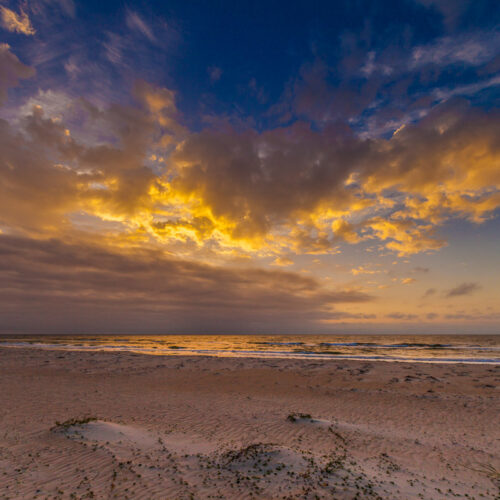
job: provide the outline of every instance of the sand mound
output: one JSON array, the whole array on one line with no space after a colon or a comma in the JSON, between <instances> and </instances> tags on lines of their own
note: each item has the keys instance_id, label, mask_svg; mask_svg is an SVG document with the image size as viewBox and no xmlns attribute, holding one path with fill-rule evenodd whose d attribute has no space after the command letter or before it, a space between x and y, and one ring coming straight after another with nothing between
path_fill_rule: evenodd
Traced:
<instances>
[{"instance_id":1,"label":"sand mound","mask_svg":"<svg viewBox=\"0 0 500 500\"><path fill-rule=\"evenodd\" d=\"M118 444L127 445L144 450L152 449L159 446L158 437L140 428L104 421L96 420L82 424L70 426L65 430L67 436L99 444Z\"/></svg>"},{"instance_id":2,"label":"sand mound","mask_svg":"<svg viewBox=\"0 0 500 500\"><path fill-rule=\"evenodd\" d=\"M179 433L164 434L139 427L106 421L86 419L78 420L74 419L53 427L53 433L61 434L91 450L110 454L115 465L112 477L127 476L137 488L140 483L147 484L153 481L158 487L165 488L173 498L187 498L191 495L199 496L202 491L209 491L215 494L226 484L236 496L254 495L258 498L295 498L298 493L308 498L317 495L321 498L327 498L336 493L341 498L361 488L371 493L372 484L362 471L346 465L343 451L320 456L299 448L280 444L256 442L239 446L226 446L219 450L212 443ZM299 417L295 423L314 426L323 423L311 418ZM342 485L341 494L338 485Z\"/></svg>"},{"instance_id":3,"label":"sand mound","mask_svg":"<svg viewBox=\"0 0 500 500\"><path fill-rule=\"evenodd\" d=\"M209 442L180 433L167 433L163 434L138 427L100 420L89 420L91 421L69 425L61 424L53 429L57 431L64 432L67 437L95 445L107 447L118 445L122 449L128 448L132 450L151 451L167 450L179 454L193 455L202 453L208 454L216 450L216 446Z\"/></svg>"}]
</instances>

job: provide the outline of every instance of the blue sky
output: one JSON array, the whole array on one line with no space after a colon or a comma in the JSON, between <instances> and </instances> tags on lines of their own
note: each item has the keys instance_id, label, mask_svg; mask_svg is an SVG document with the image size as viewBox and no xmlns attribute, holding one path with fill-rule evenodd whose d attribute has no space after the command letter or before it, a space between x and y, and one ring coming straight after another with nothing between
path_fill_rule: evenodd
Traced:
<instances>
[{"instance_id":1,"label":"blue sky","mask_svg":"<svg viewBox=\"0 0 500 500\"><path fill-rule=\"evenodd\" d=\"M265 2L238 3L228 2L75 2L64 0L30 2L26 8L34 12L32 23L36 32L33 37L20 37L18 33L3 33L5 39L25 62L36 66L38 79L30 83L41 90L70 89L72 94L126 100L137 76L178 93L178 106L190 126L195 129L202 127L207 116L225 116L242 126L250 124L262 129L299 119L313 120L317 126L333 119L350 120L353 126L374 133L393 132L387 124L418 118L419 114L452 95L465 96L477 105L487 107L497 104L498 94L491 83L498 74L499 19L497 2L370 1L342 2ZM3 2L15 10L19 2Z\"/></svg>"}]
</instances>

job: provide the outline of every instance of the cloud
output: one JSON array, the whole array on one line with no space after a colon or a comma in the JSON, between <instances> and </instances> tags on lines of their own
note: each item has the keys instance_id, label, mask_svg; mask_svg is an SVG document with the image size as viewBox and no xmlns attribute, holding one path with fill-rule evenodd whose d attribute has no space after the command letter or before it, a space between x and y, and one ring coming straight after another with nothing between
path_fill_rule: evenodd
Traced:
<instances>
[{"instance_id":1,"label":"cloud","mask_svg":"<svg viewBox=\"0 0 500 500\"><path fill-rule=\"evenodd\" d=\"M97 126L99 137L108 137L110 142L90 145L73 137L70 131L60 118L47 116L41 106L35 106L30 113L20 120L22 133L4 121L0 121L0 223L18 231L46 231L50 225L56 232L71 213L81 211L106 219L128 221L135 225L134 216L152 206L149 192L157 179L152 170L143 164L155 129L155 120L149 113L130 108L116 106L102 112L83 100L78 103L72 102L73 110L81 115L91 128Z\"/></svg>"},{"instance_id":2,"label":"cloud","mask_svg":"<svg viewBox=\"0 0 500 500\"><path fill-rule=\"evenodd\" d=\"M52 18L61 11L67 16L71 18L75 18L76 10L75 2L72 0L30 0L30 10L37 16L41 16L46 21Z\"/></svg>"},{"instance_id":3,"label":"cloud","mask_svg":"<svg viewBox=\"0 0 500 500\"><path fill-rule=\"evenodd\" d=\"M140 16L135 12L127 8L126 17L126 23L129 28L136 31L140 33L152 42L156 42L156 38L152 30Z\"/></svg>"},{"instance_id":4,"label":"cloud","mask_svg":"<svg viewBox=\"0 0 500 500\"><path fill-rule=\"evenodd\" d=\"M9 45L0 43L0 105L4 103L7 97L7 90L17 85L20 79L25 79L34 76L35 72L34 68L24 65L10 50Z\"/></svg>"},{"instance_id":5,"label":"cloud","mask_svg":"<svg viewBox=\"0 0 500 500\"><path fill-rule=\"evenodd\" d=\"M368 220L363 224L367 229L371 230L376 238L386 242L386 247L397 252L399 256L403 256L431 250L438 250L447 244L443 239L434 239L434 228L428 224L418 224L411 220L407 219L400 220L396 219L388 219L380 217Z\"/></svg>"},{"instance_id":6,"label":"cloud","mask_svg":"<svg viewBox=\"0 0 500 500\"><path fill-rule=\"evenodd\" d=\"M74 18L76 13L76 8L75 4L73 0L45 0L46 2L51 3L58 3L67 16Z\"/></svg>"},{"instance_id":7,"label":"cloud","mask_svg":"<svg viewBox=\"0 0 500 500\"><path fill-rule=\"evenodd\" d=\"M277 266L285 267L290 266L294 264L294 262L292 259L285 257L278 257L270 264Z\"/></svg>"},{"instance_id":8,"label":"cloud","mask_svg":"<svg viewBox=\"0 0 500 500\"><path fill-rule=\"evenodd\" d=\"M369 275L381 273L379 272L381 271L377 270L370 269L368 268L363 266L359 266L356 268L351 269L350 273L354 275L355 276L362 274L367 274Z\"/></svg>"},{"instance_id":9,"label":"cloud","mask_svg":"<svg viewBox=\"0 0 500 500\"><path fill-rule=\"evenodd\" d=\"M396 188L401 192L406 193L405 206L397 215L404 219L408 217L436 223L448 214L454 213L478 221L490 211L486 205L498 207L499 199L500 175L498 171L499 157L498 140L493 136L498 134L500 126L499 115L495 112L483 112L467 107L464 101L454 101L438 107L417 124L406 127L389 141L385 161L392 165L388 170L380 169L380 163L376 162L372 163L373 175L369 174L366 178L368 190L373 182L373 192Z\"/></svg>"},{"instance_id":10,"label":"cloud","mask_svg":"<svg viewBox=\"0 0 500 500\"><path fill-rule=\"evenodd\" d=\"M37 94L30 97L23 105L18 108L18 114L22 117L27 117L33 113L33 109L42 109L45 117L57 120L61 120L64 116L66 111L72 106L73 101L64 91L54 91L50 89L46 91L40 89Z\"/></svg>"},{"instance_id":11,"label":"cloud","mask_svg":"<svg viewBox=\"0 0 500 500\"><path fill-rule=\"evenodd\" d=\"M32 227L67 220L68 215L79 211L108 220L120 220L128 230L139 230L165 244L183 244L186 248L234 249L276 258L288 253L337 253L339 244L353 244L376 240L400 256L438 250L447 244L436 229L451 217L461 217L479 223L491 216L500 205L499 148L500 122L497 111L479 111L458 100L439 106L417 124L409 124L389 139L361 137L343 123L315 129L303 122L260 132L247 127L242 130L229 126L205 129L193 134L184 127L176 103L176 92L140 81L134 87L135 106L112 106L101 110L84 101L51 98L57 94L41 93L24 107L20 130L3 123L1 140L5 146L0 174L11 188L3 193L6 206L17 206L14 215L4 216L4 223ZM7 69L0 87L5 89L33 73L2 45L0 64ZM42 197L30 183L34 178L54 196ZM26 176L18 165L31 163L32 176ZM38 202L44 206L43 217L36 207ZM69 126L75 115L81 123Z\"/></svg>"},{"instance_id":12,"label":"cloud","mask_svg":"<svg viewBox=\"0 0 500 500\"><path fill-rule=\"evenodd\" d=\"M431 270L427 267L417 266L412 269L412 271L415 273L427 273Z\"/></svg>"},{"instance_id":13,"label":"cloud","mask_svg":"<svg viewBox=\"0 0 500 500\"><path fill-rule=\"evenodd\" d=\"M410 321L414 320L418 318L418 315L412 314L408 314L397 312L389 314L388 314L384 317L397 320Z\"/></svg>"},{"instance_id":14,"label":"cloud","mask_svg":"<svg viewBox=\"0 0 500 500\"><path fill-rule=\"evenodd\" d=\"M500 319L500 312L492 313L480 314L481 313L471 314L463 313L449 314L445 315L445 319L452 320L481 322L484 321L495 321Z\"/></svg>"},{"instance_id":15,"label":"cloud","mask_svg":"<svg viewBox=\"0 0 500 500\"><path fill-rule=\"evenodd\" d=\"M338 121L346 121L368 137L382 136L395 131L403 125L417 121L425 115L438 103L456 96L475 96L497 85L499 33L493 29L482 29L479 24L474 31L463 31L443 36L434 37L424 43L413 33L400 31L393 33L394 38L381 44L366 33L346 32L341 36L339 55L334 58L317 49L315 60L302 64L297 77L291 79L286 86L279 103L273 105L269 113L279 121L286 123L298 118L309 121L320 127Z\"/></svg>"},{"instance_id":16,"label":"cloud","mask_svg":"<svg viewBox=\"0 0 500 500\"><path fill-rule=\"evenodd\" d=\"M338 76L326 62L321 59L317 59L311 63L307 63L302 66L298 77L294 79L287 89L283 98L289 107L288 111L292 111L294 115L302 119L311 120L321 125L339 120L346 120L362 112L376 97L380 79L372 77L361 85L357 82L356 86L352 85L351 79L345 76ZM364 75L368 71L374 71L373 62L364 68ZM332 81L338 81L334 86Z\"/></svg>"},{"instance_id":17,"label":"cloud","mask_svg":"<svg viewBox=\"0 0 500 500\"><path fill-rule=\"evenodd\" d=\"M358 243L361 239L355 230L355 226L347 221L343 219L338 219L333 222L332 227L333 232L335 236L340 239L349 243Z\"/></svg>"},{"instance_id":18,"label":"cloud","mask_svg":"<svg viewBox=\"0 0 500 500\"><path fill-rule=\"evenodd\" d=\"M26 328L32 331L49 331L71 327L72 331L84 331L91 323L93 331L133 331L140 327L142 331L180 332L187 331L193 333L230 331L251 332L258 328L279 326L283 328L293 326L294 320L313 327L319 321L336 318L343 311L337 311L336 306L345 303L363 303L373 300L368 294L353 290L334 290L323 288L317 280L290 272L252 268L221 267L170 257L159 249L123 248L103 239L99 242L70 238L64 241L57 239L34 239L0 234L0 311L3 331ZM31 314L20 319L19 311L25 311L28 306ZM144 313L148 314L148 323L144 322Z\"/></svg>"},{"instance_id":19,"label":"cloud","mask_svg":"<svg viewBox=\"0 0 500 500\"><path fill-rule=\"evenodd\" d=\"M136 104L99 109L84 100L59 99L46 92L30 100L16 129L4 121L0 129L0 202L3 225L32 230L69 222L69 216L80 211L105 220L122 222L123 229L188 252L241 252L276 258L292 253L316 254L340 252L338 245L375 241L401 256L438 250L447 244L436 231L449 217L461 217L480 223L500 206L499 148L496 141L500 133L496 112L481 112L455 102L439 108L417 124L409 125L390 139L363 139L343 124L315 130L303 122L259 133L249 128L240 131L232 127L207 128L193 134L183 127L174 92L139 80L134 89ZM33 72L23 65L4 47L0 63L9 64L23 77Z\"/></svg>"},{"instance_id":20,"label":"cloud","mask_svg":"<svg viewBox=\"0 0 500 500\"><path fill-rule=\"evenodd\" d=\"M289 128L273 130L259 134L251 130L240 133L233 130L216 131L206 130L190 136L176 151L172 159L179 167L177 176L172 183L173 189L187 196L198 199L207 206L215 217L228 220L231 234L237 238L265 235L276 225L304 213L310 212L321 201L333 196L337 190L339 199L344 196L340 192L341 182L349 171L356 156L363 154L363 145L357 143L358 149L351 149L350 145L338 147L330 141L329 134L317 134L303 124L297 124Z\"/></svg>"},{"instance_id":21,"label":"cloud","mask_svg":"<svg viewBox=\"0 0 500 500\"><path fill-rule=\"evenodd\" d=\"M427 7L432 7L438 10L442 14L445 24L449 29L453 29L458 23L471 4L471 0L466 0L459 2L452 0L414 0L417 2Z\"/></svg>"},{"instance_id":22,"label":"cloud","mask_svg":"<svg viewBox=\"0 0 500 500\"><path fill-rule=\"evenodd\" d=\"M446 101L455 96L464 96L473 95L483 90L490 88L495 87L500 85L500 76L494 76L481 81L475 81L474 83L450 87L437 88L433 90L432 94L438 101Z\"/></svg>"},{"instance_id":23,"label":"cloud","mask_svg":"<svg viewBox=\"0 0 500 500\"><path fill-rule=\"evenodd\" d=\"M411 284L417 281L415 278L408 277L401 280L401 283L404 285Z\"/></svg>"},{"instance_id":24,"label":"cloud","mask_svg":"<svg viewBox=\"0 0 500 500\"><path fill-rule=\"evenodd\" d=\"M469 295L479 290L482 287L477 283L469 282L471 283L463 283L451 289L446 293L446 297L450 298L453 297Z\"/></svg>"},{"instance_id":25,"label":"cloud","mask_svg":"<svg viewBox=\"0 0 500 500\"><path fill-rule=\"evenodd\" d=\"M219 81L222 75L222 69L216 66L210 66L208 69L209 78L212 83Z\"/></svg>"},{"instance_id":26,"label":"cloud","mask_svg":"<svg viewBox=\"0 0 500 500\"><path fill-rule=\"evenodd\" d=\"M430 288L426 290L423 296L423 298L426 298L435 295L437 291L436 290L435 288Z\"/></svg>"},{"instance_id":27,"label":"cloud","mask_svg":"<svg viewBox=\"0 0 500 500\"><path fill-rule=\"evenodd\" d=\"M427 45L423 45L415 47L412 52L411 66L415 67L428 64L435 64L441 66L460 63L475 66L481 65L497 56L498 47L500 42L500 36L497 32L487 33L480 32L472 35L464 35L460 37L443 37L438 39Z\"/></svg>"},{"instance_id":28,"label":"cloud","mask_svg":"<svg viewBox=\"0 0 500 500\"><path fill-rule=\"evenodd\" d=\"M158 142L165 147L173 141L177 144L187 134L187 130L180 124L180 118L175 101L176 97L175 93L169 89L154 86L140 79L136 84L134 90L134 95L145 107L159 126L162 127L164 133Z\"/></svg>"},{"instance_id":29,"label":"cloud","mask_svg":"<svg viewBox=\"0 0 500 500\"><path fill-rule=\"evenodd\" d=\"M499 150L497 146L500 122L495 111L483 112L469 108L459 101L440 106L417 124L409 125L390 139L362 139L344 126L331 126L317 132L300 122L290 126L260 133L250 130L206 130L189 136L171 158L178 167L171 185L176 192L203 205L214 219L219 219L232 239L264 238L275 232L286 233L290 224L289 235L302 248L310 242L311 248L321 241L325 251L334 247L334 237L353 243L371 238L382 240L388 248L402 256L441 248L447 244L436 232L436 227L453 215L480 222L500 206ZM355 226L343 219L348 214L359 219ZM356 182L350 181L354 173Z\"/></svg>"},{"instance_id":30,"label":"cloud","mask_svg":"<svg viewBox=\"0 0 500 500\"><path fill-rule=\"evenodd\" d=\"M0 22L3 27L9 31L26 35L33 35L36 33L27 14L21 9L20 14L17 14L13 11L4 6L0 6Z\"/></svg>"}]
</instances>

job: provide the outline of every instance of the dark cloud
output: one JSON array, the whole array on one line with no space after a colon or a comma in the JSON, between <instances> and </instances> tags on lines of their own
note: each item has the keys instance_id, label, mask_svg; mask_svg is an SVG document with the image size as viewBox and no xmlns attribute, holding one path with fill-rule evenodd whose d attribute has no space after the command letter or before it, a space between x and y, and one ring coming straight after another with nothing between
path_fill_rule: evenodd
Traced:
<instances>
[{"instance_id":1,"label":"dark cloud","mask_svg":"<svg viewBox=\"0 0 500 500\"><path fill-rule=\"evenodd\" d=\"M301 212L308 212L327 199L337 199L339 204L351 194L343 188L342 183L354 168L364 161L371 147L370 143L356 140L349 130L330 128L322 132L316 132L301 122L290 127L270 131L260 134L250 130L245 132L204 130L200 133L191 135L173 157L173 161L183 165L173 183L174 188L180 192L199 196L211 209L216 216L228 217L236 222L235 235L266 233L274 226Z\"/></svg>"},{"instance_id":2,"label":"dark cloud","mask_svg":"<svg viewBox=\"0 0 500 500\"><path fill-rule=\"evenodd\" d=\"M2 330L6 332L14 328L32 331L56 328L60 330L83 331L92 324L92 331L139 331L175 332L180 331L227 331L252 332L259 328L292 327L297 320L302 327L317 328L316 322L344 317L342 311L336 311L336 305L344 303L363 303L373 299L368 294L354 290L332 290L324 288L316 279L290 272L252 268L219 267L169 257L159 250L145 250L125 251L84 241L65 242L56 239L37 240L0 234L0 312L2 316Z\"/></svg>"},{"instance_id":3,"label":"dark cloud","mask_svg":"<svg viewBox=\"0 0 500 500\"><path fill-rule=\"evenodd\" d=\"M406 313L394 312L396 313L387 314L385 317L387 318L399 320L409 321L414 320L418 318L418 316L414 314L404 314Z\"/></svg>"},{"instance_id":4,"label":"dark cloud","mask_svg":"<svg viewBox=\"0 0 500 500\"><path fill-rule=\"evenodd\" d=\"M35 75L35 70L21 62L16 55L11 52L9 45L0 42L0 106L4 103L7 97L7 89L17 86L19 80L29 78Z\"/></svg>"},{"instance_id":5,"label":"dark cloud","mask_svg":"<svg viewBox=\"0 0 500 500\"><path fill-rule=\"evenodd\" d=\"M415 273L428 273L430 269L426 267L418 266L417 266L412 269L412 271Z\"/></svg>"},{"instance_id":6,"label":"dark cloud","mask_svg":"<svg viewBox=\"0 0 500 500\"><path fill-rule=\"evenodd\" d=\"M497 320L500 318L500 313L490 313L482 314L474 313L476 314L458 313L454 314L447 314L444 319L452 320L481 322L482 321L487 322Z\"/></svg>"},{"instance_id":7,"label":"dark cloud","mask_svg":"<svg viewBox=\"0 0 500 500\"><path fill-rule=\"evenodd\" d=\"M339 121L343 121L360 113L373 102L381 85L381 77L374 75L369 80L361 79L359 75L353 75L355 82L350 79L343 79L339 82L335 75L335 69L319 58L312 63L303 65L298 76L283 97L283 103L281 111L290 111L299 118L312 121L322 125ZM354 65L361 66L362 62L356 58ZM353 59L354 57L351 51L348 59ZM277 106L276 111L281 110Z\"/></svg>"},{"instance_id":8,"label":"dark cloud","mask_svg":"<svg viewBox=\"0 0 500 500\"><path fill-rule=\"evenodd\" d=\"M446 293L446 297L455 297L460 296L469 295L479 290L482 287L477 283L469 282L471 283L463 283L451 289Z\"/></svg>"}]
</instances>

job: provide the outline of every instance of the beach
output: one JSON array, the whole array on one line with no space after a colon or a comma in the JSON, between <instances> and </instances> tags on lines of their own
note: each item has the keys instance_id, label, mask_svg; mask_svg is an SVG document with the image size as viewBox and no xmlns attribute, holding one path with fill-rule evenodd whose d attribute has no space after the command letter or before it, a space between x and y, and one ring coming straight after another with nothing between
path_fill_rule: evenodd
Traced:
<instances>
[{"instance_id":1,"label":"beach","mask_svg":"<svg viewBox=\"0 0 500 500\"><path fill-rule=\"evenodd\" d=\"M374 498L393 499L416 498L499 498L500 459L500 365L452 363L425 363L319 359L266 359L176 355L158 356L124 352L93 352L12 347L0 347L0 499L45 498L193 499L218 498Z\"/></svg>"}]
</instances>

